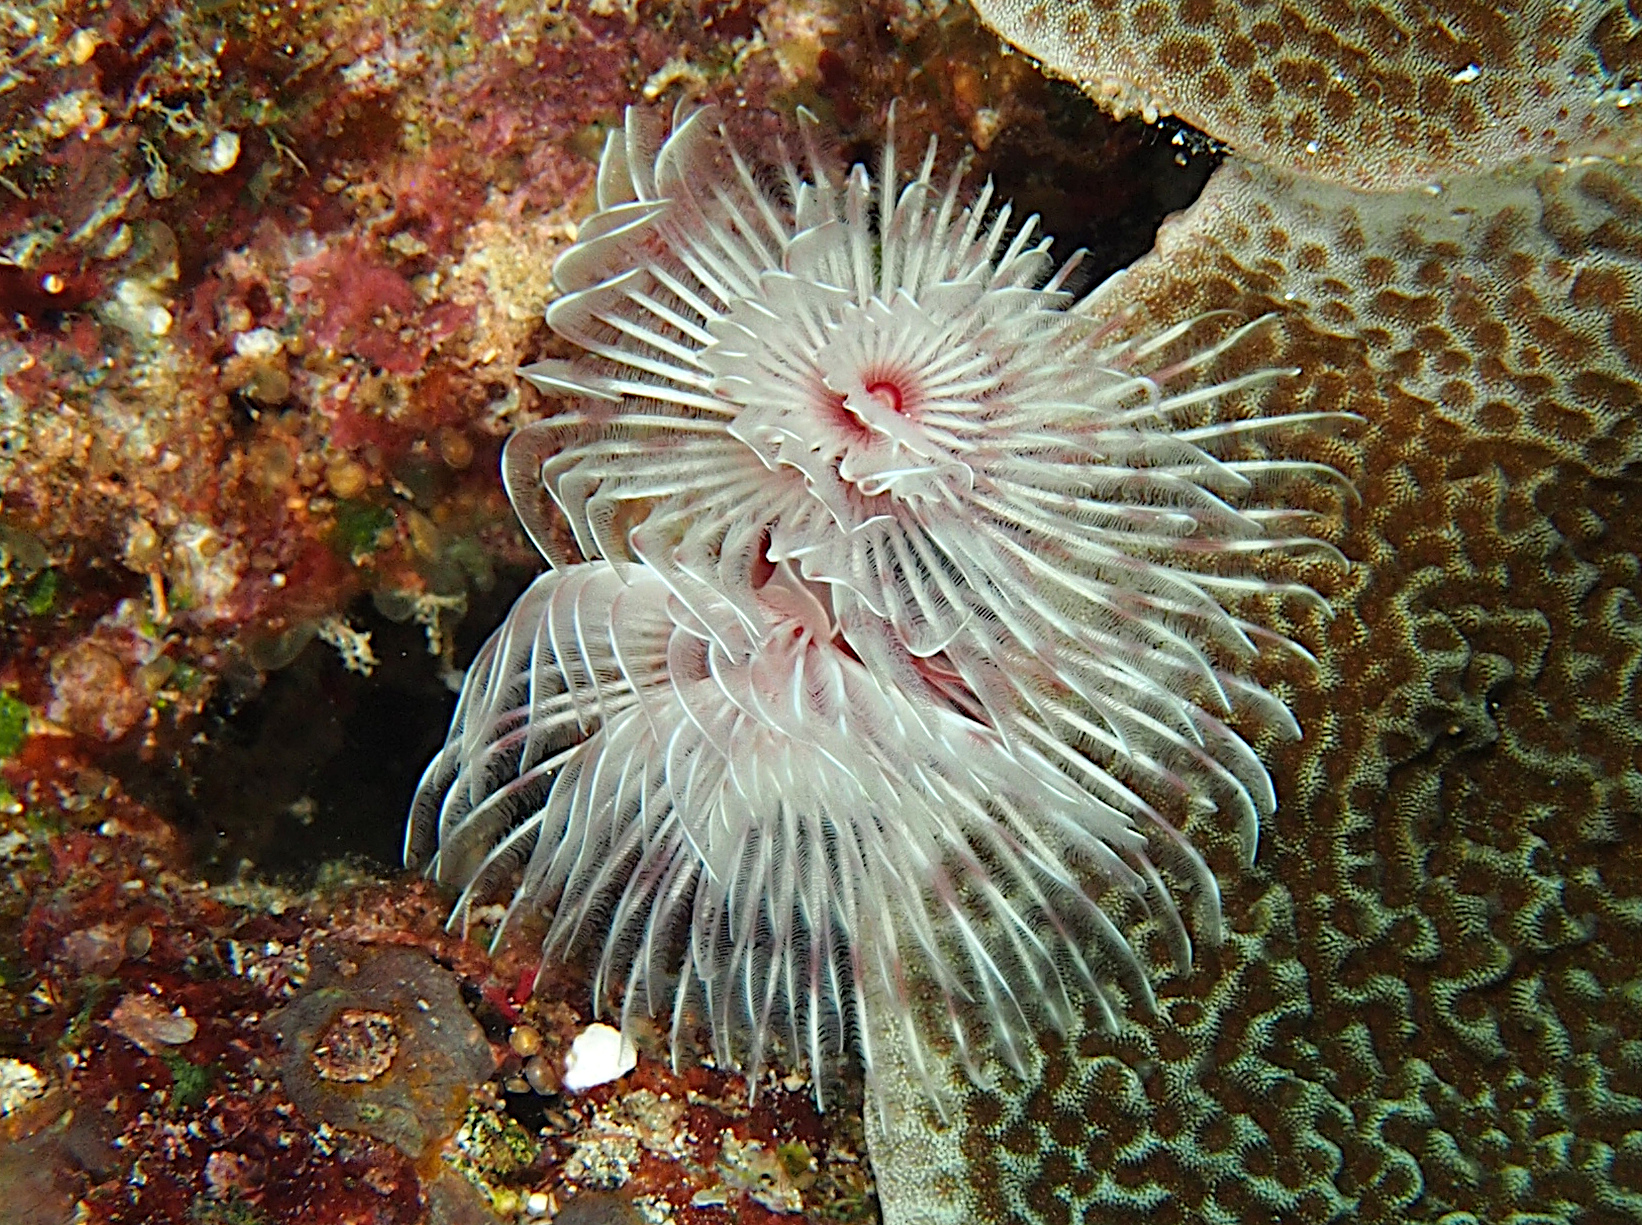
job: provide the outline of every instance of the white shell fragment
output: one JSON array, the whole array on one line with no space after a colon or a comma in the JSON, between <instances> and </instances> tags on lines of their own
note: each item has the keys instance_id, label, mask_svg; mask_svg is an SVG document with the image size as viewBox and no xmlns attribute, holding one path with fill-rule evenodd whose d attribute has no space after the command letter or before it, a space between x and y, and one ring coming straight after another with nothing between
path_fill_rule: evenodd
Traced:
<instances>
[{"instance_id":1,"label":"white shell fragment","mask_svg":"<svg viewBox=\"0 0 1642 1225\"><path fill-rule=\"evenodd\" d=\"M259 359L271 358L282 349L282 341L278 333L266 326L238 333L233 338L233 346L236 354L243 357Z\"/></svg>"},{"instance_id":2,"label":"white shell fragment","mask_svg":"<svg viewBox=\"0 0 1642 1225\"><path fill-rule=\"evenodd\" d=\"M47 1083L42 1073L30 1064L11 1058L0 1058L0 1118L10 1115L21 1109L27 1103L45 1094Z\"/></svg>"},{"instance_id":3,"label":"white shell fragment","mask_svg":"<svg viewBox=\"0 0 1642 1225\"><path fill-rule=\"evenodd\" d=\"M576 1093L616 1080L636 1067L637 1053L632 1041L614 1028L602 1023L591 1024L575 1038L565 1059L565 1070L562 1083L565 1090Z\"/></svg>"},{"instance_id":4,"label":"white shell fragment","mask_svg":"<svg viewBox=\"0 0 1642 1225\"><path fill-rule=\"evenodd\" d=\"M214 174L227 173L237 162L240 151L240 139L237 133L230 131L222 131L217 134L198 159L199 169Z\"/></svg>"}]
</instances>

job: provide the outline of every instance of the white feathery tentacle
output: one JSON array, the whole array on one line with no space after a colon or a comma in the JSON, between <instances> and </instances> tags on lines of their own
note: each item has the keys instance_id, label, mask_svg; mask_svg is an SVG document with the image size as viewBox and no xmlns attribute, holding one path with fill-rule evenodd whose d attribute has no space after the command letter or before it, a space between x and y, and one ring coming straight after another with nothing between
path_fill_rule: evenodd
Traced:
<instances>
[{"instance_id":1,"label":"white feathery tentacle","mask_svg":"<svg viewBox=\"0 0 1642 1225\"><path fill-rule=\"evenodd\" d=\"M947 707L936 693L883 685L841 640L818 591L782 563L757 590L764 632L726 651L646 566L591 562L551 572L537 580L477 658L446 748L429 768L413 810L408 849L441 879L466 886L451 925L465 928L470 911L524 860L509 922L525 907L549 909L548 953L600 940L595 986L624 983L625 1004L699 1000L718 1054L755 1072L782 1030L819 1066L830 1037L853 1025L854 978L874 975L877 990L910 1006L902 965L918 964L955 1018L977 1003L990 1015L989 1033L1017 1063L1039 1001L1063 1001L1101 983L1084 955L1089 949L1143 983L1138 959L1081 883L1079 862L1105 863L1099 874L1144 899L1157 879L1131 815L1095 797L1046 755L1009 745L991 728ZM1068 1001L1048 1010L1051 1022L1069 1017ZM855 967L847 977L838 970L843 949ZM672 921L688 932L681 951Z\"/></svg>"},{"instance_id":2,"label":"white feathery tentacle","mask_svg":"<svg viewBox=\"0 0 1642 1225\"><path fill-rule=\"evenodd\" d=\"M1312 590L1247 568L1264 555L1340 555L1305 532L1311 516L1276 499L1293 483L1351 492L1326 465L1281 457L1283 438L1351 420L1332 411L1217 417L1220 406L1291 373L1259 368L1216 381L1209 372L1270 320L1191 319L1147 336L1068 291L1081 254L1056 269L1035 217L1016 227L988 182L966 203L961 164L939 183L935 142L903 173L891 129L876 180L860 165L842 174L821 149L813 116L799 114L805 162L780 165L773 190L723 135L712 109L679 110L670 125L639 109L605 142L593 213L556 265L548 325L586 356L535 363L520 373L541 390L576 402L515 435L503 456L507 491L532 539L556 569L536 581L473 663L445 747L423 775L407 834L407 858L462 889L452 925L521 872L510 915L546 913L548 953L596 945L595 1001L620 993L622 1013L668 1011L675 1044L702 1022L720 1059L756 1070L779 1046L820 1072L852 1036L870 1076L875 1055L863 999L896 1009L902 1059L930 1079L919 993L929 993L958 1055L979 1078L987 1049L1024 1068L1035 1024L1064 1025L1084 1000L1114 1021L1119 995L1151 1005L1146 968L1098 897L1109 886L1151 914L1179 966L1221 933L1218 884L1167 812L1227 811L1248 858L1277 799L1268 771L1230 720L1299 735L1290 711L1244 671L1264 651L1306 651L1238 613L1249 595L1327 606ZM575 551L555 543L562 518Z\"/></svg>"}]
</instances>

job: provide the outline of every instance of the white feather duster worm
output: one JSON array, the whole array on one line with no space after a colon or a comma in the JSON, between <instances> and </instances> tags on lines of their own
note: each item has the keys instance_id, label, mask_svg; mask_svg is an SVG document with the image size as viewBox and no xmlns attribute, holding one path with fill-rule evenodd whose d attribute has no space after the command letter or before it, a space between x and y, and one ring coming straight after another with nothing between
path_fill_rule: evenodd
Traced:
<instances>
[{"instance_id":1,"label":"white feather duster worm","mask_svg":"<svg viewBox=\"0 0 1642 1225\"><path fill-rule=\"evenodd\" d=\"M1078 258L1054 272L1031 218L1010 236L1008 205L989 213L990 187L961 204L959 173L937 186L933 143L913 175L901 182L891 133L876 187L859 165L841 179L807 135L808 175L787 164L780 192L764 187L702 109L677 120L666 139L654 114L635 110L607 143L598 178L598 209L557 264L550 327L590 355L583 363L543 362L523 372L541 387L581 397L578 407L521 431L508 448L509 489L544 550L550 548L538 492L545 486L587 555L646 561L689 604L704 592L749 618L753 568L786 560L829 588L846 640L883 677L920 671L948 686L955 703L977 705L1006 738L1036 744L1104 792L1115 774L1161 786L1193 803L1234 808L1251 855L1259 817L1276 803L1265 768L1220 717L1240 706L1298 736L1287 708L1227 665L1256 655L1256 641L1299 649L1239 619L1224 604L1257 591L1322 602L1310 589L1235 572L1227 563L1260 552L1333 549L1301 533L1302 512L1247 504L1258 490L1292 478L1339 480L1329 468L1293 461L1218 457L1264 434L1341 419L1322 412L1184 426L1210 401L1287 373L1271 368L1218 384L1198 375L1244 333L1170 361L1192 324L1140 341L1113 341L1118 321L1098 318L1062 289Z\"/></svg>"},{"instance_id":2,"label":"white feather duster worm","mask_svg":"<svg viewBox=\"0 0 1642 1225\"><path fill-rule=\"evenodd\" d=\"M823 1075L853 1030L870 1074L873 1030L858 1014L867 995L892 1001L916 1065L923 1056L907 972L939 992L957 1049L967 1054L975 1003L999 1049L1017 1066L1038 1019L1065 1024L1077 998L1106 999L1104 981L1114 970L1145 999L1147 980L1127 942L1082 885L1090 872L1174 913L1147 857L1144 832L1037 752L1009 749L991 728L950 707L931 687L884 686L843 643L818 592L781 563L752 594L762 632L722 642L644 566L588 562L542 576L523 596L471 667L446 747L428 768L415 802L406 850L438 879L465 886L452 922L465 926L470 908L523 870L513 909L551 905L547 955L589 939L599 946L594 1000L620 985L624 1026L633 1010L671 1014L676 1055L680 1026L707 1021L719 1060L757 1074L773 1035Z\"/></svg>"},{"instance_id":3,"label":"white feather duster worm","mask_svg":"<svg viewBox=\"0 0 1642 1225\"><path fill-rule=\"evenodd\" d=\"M538 580L474 664L446 747L422 781L407 852L465 890L457 917L526 860L515 903L551 913L550 951L599 926L601 993L621 979L625 1010L654 1010L665 978L677 1027L698 995L721 1055L758 1066L770 1032L811 1057L850 1027L871 1070L870 1028L858 1024L863 985L896 1002L914 1056L921 1050L909 978L936 986L962 1054L977 1019L1015 1064L1038 1011L1054 1023L1114 970L1143 999L1149 994L1137 956L1089 893L1114 882L1147 904L1187 965L1188 929L1152 859L1164 860L1196 902L1198 935L1219 938L1219 899L1211 872L1144 794L1233 810L1248 855L1276 797L1264 765L1222 717L1237 709L1297 736L1287 707L1237 669L1263 643L1300 650L1227 609L1247 593L1316 594L1227 564L1258 552L1329 549L1303 534L1303 514L1254 501L1284 479L1339 479L1321 465L1245 456L1248 441L1335 418L1329 413L1202 423L1205 403L1284 373L1270 369L1216 384L1204 372L1243 332L1186 355L1191 324L1136 342L1064 290L1077 260L1055 271L1030 219L1011 234L1009 210L934 181L935 148L903 179L890 134L876 187L862 166L838 175L805 129L808 158L766 185L700 109L671 126L636 109L605 146L595 211L556 266L549 325L588 356L525 369L535 384L577 402L511 439L503 466L514 507L558 572ZM589 565L555 552L550 523L566 520Z\"/></svg>"}]
</instances>

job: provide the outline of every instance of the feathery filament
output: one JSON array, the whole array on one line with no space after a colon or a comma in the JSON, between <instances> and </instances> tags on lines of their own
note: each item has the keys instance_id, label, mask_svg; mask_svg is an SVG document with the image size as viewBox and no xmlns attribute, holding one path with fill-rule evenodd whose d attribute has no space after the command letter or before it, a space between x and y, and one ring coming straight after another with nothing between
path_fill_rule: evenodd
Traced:
<instances>
[{"instance_id":1,"label":"feathery filament","mask_svg":"<svg viewBox=\"0 0 1642 1225\"><path fill-rule=\"evenodd\" d=\"M1253 591L1321 597L1227 567L1227 558L1330 548L1297 530L1302 514L1252 504L1282 480L1333 478L1318 464L1247 456L1247 441L1336 418L1322 412L1198 424L1205 405L1283 374L1269 369L1215 384L1202 375L1248 328L1180 358L1192 323L1134 341L1065 290L1077 258L1056 271L1033 218L1011 231L1009 206L993 210L990 185L963 201L961 169L938 183L934 142L909 177L897 172L892 131L876 185L861 166L837 174L804 121L805 165L785 164L780 191L765 187L703 109L661 122L636 109L608 141L598 174L598 208L557 264L548 324L588 356L526 367L524 377L574 404L514 435L503 463L511 500L553 569L532 586L472 665L446 746L423 777L407 837L407 857L464 889L453 923L522 869L512 905L549 914L548 953L585 941L599 949L595 999L671 1018L674 1040L704 1021L720 1058L757 1072L776 1041L819 1073L852 1034L870 1077L874 1028L860 1016L866 997L888 1001L921 1075L931 1014L977 1077L976 1035L1017 1068L1040 1020L1062 1026L1085 998L1112 1014L1111 980L1150 1000L1142 962L1093 895L1115 884L1158 917L1182 967L1190 962L1188 927L1153 858L1172 870L1195 905L1199 938L1218 938L1219 900L1212 872L1152 801L1231 810L1248 856L1276 797L1266 768L1225 719L1236 713L1299 735L1285 705L1238 670L1265 643L1297 648L1228 608ZM554 549L552 515L565 518L584 561Z\"/></svg>"}]
</instances>

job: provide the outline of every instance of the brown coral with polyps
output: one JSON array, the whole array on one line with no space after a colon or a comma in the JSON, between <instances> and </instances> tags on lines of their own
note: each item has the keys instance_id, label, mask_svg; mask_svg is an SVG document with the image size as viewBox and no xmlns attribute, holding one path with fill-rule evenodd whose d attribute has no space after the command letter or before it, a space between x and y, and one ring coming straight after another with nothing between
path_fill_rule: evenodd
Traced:
<instances>
[{"instance_id":1,"label":"brown coral with polyps","mask_svg":"<svg viewBox=\"0 0 1642 1225\"><path fill-rule=\"evenodd\" d=\"M1619 151L1638 131L1624 91L1635 83L1635 18L1629 6L1525 0L1503 5L1450 0L1341 5L1288 0L1165 0L1128 4L1081 0L974 0L984 19L1011 41L1119 113L1175 114L1246 156L1302 175L1365 188L1407 187L1512 162L1557 158L1584 151Z\"/></svg>"}]
</instances>

